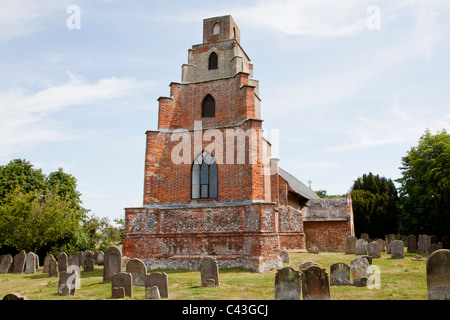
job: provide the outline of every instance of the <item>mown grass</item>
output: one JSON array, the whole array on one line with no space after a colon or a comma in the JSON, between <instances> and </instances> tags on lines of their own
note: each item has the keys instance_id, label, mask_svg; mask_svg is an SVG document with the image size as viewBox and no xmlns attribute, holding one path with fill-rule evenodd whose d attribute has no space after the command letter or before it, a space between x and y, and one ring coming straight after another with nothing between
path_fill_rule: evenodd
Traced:
<instances>
[{"instance_id":1,"label":"mown grass","mask_svg":"<svg viewBox=\"0 0 450 320\"><path fill-rule=\"evenodd\" d=\"M169 282L169 300L261 300L274 299L274 288L275 270L261 274L238 268L220 270L220 287L212 288L201 287L200 271L176 270L154 270L168 273ZM426 279L426 261L414 261L410 259L417 254L405 254L405 259L391 259L389 255L382 253L381 259L373 259L373 265L379 266L381 273L381 289L373 289L350 286L331 286L331 300L426 300L427 296ZM47 274L42 274L42 267L34 274L25 274L17 275L9 273L0 275L0 297L11 292L17 292L33 300L65 300L80 299L84 300L103 299L111 299L111 283L103 283L103 271L101 266L95 266L96 270L87 272L81 271L81 287L74 296L61 296L57 295L58 278L49 278ZM298 270L301 263L307 261L314 261L329 272L331 263L342 262L349 264L356 255L346 255L342 253L328 253L324 252L318 254L296 253L290 253L290 262L285 264ZM143 287L133 287L133 299L145 299L145 291Z\"/></svg>"}]
</instances>

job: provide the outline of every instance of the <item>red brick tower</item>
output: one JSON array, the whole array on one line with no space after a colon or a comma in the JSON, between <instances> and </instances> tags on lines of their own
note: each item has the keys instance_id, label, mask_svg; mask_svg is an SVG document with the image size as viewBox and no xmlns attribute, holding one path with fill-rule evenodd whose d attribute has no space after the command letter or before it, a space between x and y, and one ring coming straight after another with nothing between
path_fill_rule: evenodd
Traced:
<instances>
[{"instance_id":1,"label":"red brick tower","mask_svg":"<svg viewBox=\"0 0 450 320\"><path fill-rule=\"evenodd\" d=\"M258 81L253 79L253 66L240 44L240 31L231 16L222 16L203 20L203 43L192 47L188 54L188 64L182 65L182 81L170 83L170 97L159 97L158 131L147 131L145 166L144 197L143 207L126 209L126 230L123 246L123 255L142 259L149 268L175 268L196 269L200 260L207 255L215 257L221 267L243 267L261 272L282 266L279 254L280 245L291 249L304 250L303 222L300 211L287 207L288 185L278 176L277 160L267 160L270 155L270 144L261 138L262 126L258 93ZM270 174L270 163L275 170Z\"/></svg>"}]
</instances>

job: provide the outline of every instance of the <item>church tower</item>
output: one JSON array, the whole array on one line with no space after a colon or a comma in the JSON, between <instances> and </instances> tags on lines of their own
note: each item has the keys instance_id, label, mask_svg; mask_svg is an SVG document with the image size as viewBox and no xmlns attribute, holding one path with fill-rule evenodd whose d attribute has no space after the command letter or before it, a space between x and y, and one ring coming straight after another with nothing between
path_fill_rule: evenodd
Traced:
<instances>
[{"instance_id":1,"label":"church tower","mask_svg":"<svg viewBox=\"0 0 450 320\"><path fill-rule=\"evenodd\" d=\"M262 124L258 81L253 78L253 66L240 43L240 30L230 15L203 20L203 43L195 45L188 51L188 62L182 65L181 82L171 82L169 97L159 97L158 129L146 131L146 144L143 207L125 208L126 229L123 246L124 255L131 258L141 258L149 268L167 268L196 269L204 256L214 256L221 267L242 267L262 272L283 266L279 253L281 247L305 252L305 244L301 209L288 206L289 185L279 175L277 159L270 159L270 143L262 137Z\"/></svg>"}]
</instances>

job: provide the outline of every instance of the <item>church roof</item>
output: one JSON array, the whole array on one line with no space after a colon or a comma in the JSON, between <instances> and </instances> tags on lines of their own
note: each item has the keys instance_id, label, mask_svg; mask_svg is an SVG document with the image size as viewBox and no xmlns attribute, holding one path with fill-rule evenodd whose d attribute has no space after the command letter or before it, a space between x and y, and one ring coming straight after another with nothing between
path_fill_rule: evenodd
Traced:
<instances>
[{"instance_id":1,"label":"church roof","mask_svg":"<svg viewBox=\"0 0 450 320\"><path fill-rule=\"evenodd\" d=\"M340 197L338 198L329 198L313 199L308 201L306 205L302 210L303 216L303 221L346 221L348 218L348 214L347 209L348 205L348 201L347 197Z\"/></svg>"},{"instance_id":2,"label":"church roof","mask_svg":"<svg viewBox=\"0 0 450 320\"><path fill-rule=\"evenodd\" d=\"M296 193L307 199L320 199L318 195L312 190L292 175L286 171L281 168L279 168L279 174L282 178L286 180L290 188Z\"/></svg>"}]
</instances>

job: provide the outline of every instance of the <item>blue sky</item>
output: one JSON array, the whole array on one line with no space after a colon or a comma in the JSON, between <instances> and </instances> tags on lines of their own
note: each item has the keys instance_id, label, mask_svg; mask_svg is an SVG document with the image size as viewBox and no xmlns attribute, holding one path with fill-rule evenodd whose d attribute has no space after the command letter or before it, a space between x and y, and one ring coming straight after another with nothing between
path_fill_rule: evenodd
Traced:
<instances>
[{"instance_id":1,"label":"blue sky","mask_svg":"<svg viewBox=\"0 0 450 320\"><path fill-rule=\"evenodd\" d=\"M157 97L169 95L169 82L181 80L181 65L187 62L187 51L191 46L202 42L202 19L231 14L241 30L241 44L254 65L254 76L260 83L263 125L267 132L278 128L280 166L305 182L311 180L313 190L325 189L330 194L345 194L358 176L370 172L394 179L400 178L401 159L428 127L432 133L445 129L450 130L450 20L450 1L403 1L326 0L306 1L138 1L104 0L92 1L66 0L0 0L0 103L0 165L16 158L24 158L47 174L61 167L77 178L84 206L100 217L121 218L125 207L142 206L145 141L145 131L157 128ZM73 12L66 9L75 4L80 10L80 29L69 29L66 22Z\"/></svg>"}]
</instances>

